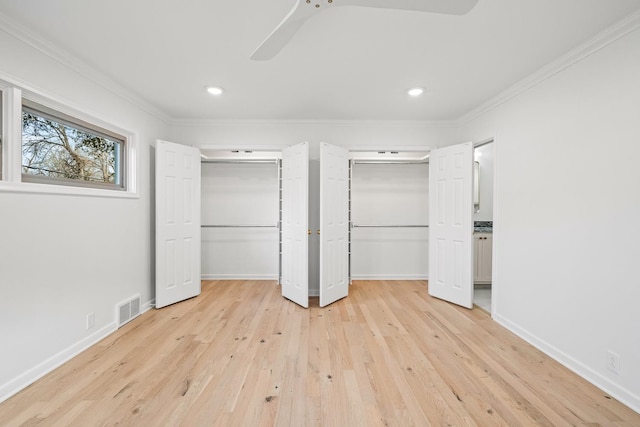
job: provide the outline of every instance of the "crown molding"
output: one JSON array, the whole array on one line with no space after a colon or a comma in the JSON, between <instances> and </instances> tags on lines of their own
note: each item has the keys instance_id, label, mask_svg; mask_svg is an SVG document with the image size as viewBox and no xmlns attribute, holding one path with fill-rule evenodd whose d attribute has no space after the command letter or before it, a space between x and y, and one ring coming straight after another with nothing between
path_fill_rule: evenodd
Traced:
<instances>
[{"instance_id":1,"label":"crown molding","mask_svg":"<svg viewBox=\"0 0 640 427\"><path fill-rule=\"evenodd\" d=\"M168 124L172 126L202 126L225 127L336 127L344 127L395 128L414 128L418 129L433 128L455 128L458 126L457 121L430 121L408 120L300 120L256 119L252 120L242 119L185 119L172 119Z\"/></svg>"},{"instance_id":2,"label":"crown molding","mask_svg":"<svg viewBox=\"0 0 640 427\"><path fill-rule=\"evenodd\" d=\"M65 50L58 47L23 26L11 21L4 14L0 13L0 30L5 32L11 36L38 51L69 69L145 112L166 124L172 120L170 116L143 98L135 94L130 90L117 83L111 78Z\"/></svg>"},{"instance_id":3,"label":"crown molding","mask_svg":"<svg viewBox=\"0 0 640 427\"><path fill-rule=\"evenodd\" d=\"M640 28L640 9L637 10L612 26L599 33L584 43L555 60L540 69L474 109L455 120L456 126L461 126L496 108L577 63L590 56L609 45Z\"/></svg>"}]
</instances>

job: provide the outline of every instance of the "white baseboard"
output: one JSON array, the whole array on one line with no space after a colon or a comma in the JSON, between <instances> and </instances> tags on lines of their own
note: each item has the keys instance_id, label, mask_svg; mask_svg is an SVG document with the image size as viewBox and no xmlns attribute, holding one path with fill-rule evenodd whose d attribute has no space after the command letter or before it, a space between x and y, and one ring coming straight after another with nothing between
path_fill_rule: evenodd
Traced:
<instances>
[{"instance_id":1,"label":"white baseboard","mask_svg":"<svg viewBox=\"0 0 640 427\"><path fill-rule=\"evenodd\" d=\"M414 274L409 274L405 275L401 274L375 274L371 275L367 274L360 274L356 275L353 275L351 279L354 280L387 280L391 281L398 280L428 280L428 275Z\"/></svg>"},{"instance_id":2,"label":"white baseboard","mask_svg":"<svg viewBox=\"0 0 640 427\"><path fill-rule=\"evenodd\" d=\"M25 372L19 375L5 384L0 385L0 404L73 358L105 338L117 330L117 323L115 320L95 332ZM147 302L142 305L140 315L147 311L153 306L152 302Z\"/></svg>"},{"instance_id":3,"label":"white baseboard","mask_svg":"<svg viewBox=\"0 0 640 427\"><path fill-rule=\"evenodd\" d=\"M582 363L524 329L493 311L492 317L496 322L538 349L564 366L597 387L616 399L636 412L640 413L640 396L637 395L612 381L586 365Z\"/></svg>"},{"instance_id":4,"label":"white baseboard","mask_svg":"<svg viewBox=\"0 0 640 427\"><path fill-rule=\"evenodd\" d=\"M429 276L411 275L359 275L351 277L351 280L386 280L390 281L403 280L427 280ZM319 297L319 288L309 288L309 297Z\"/></svg>"},{"instance_id":5,"label":"white baseboard","mask_svg":"<svg viewBox=\"0 0 640 427\"><path fill-rule=\"evenodd\" d=\"M235 274L201 274L201 280L278 280L278 274L250 274L239 273Z\"/></svg>"},{"instance_id":6,"label":"white baseboard","mask_svg":"<svg viewBox=\"0 0 640 427\"><path fill-rule=\"evenodd\" d=\"M239 273L235 274L201 274L201 280L278 280L278 276L271 274L250 274ZM363 274L352 276L352 280L428 280L428 275L412 274L405 275L399 274L375 274L371 275ZM310 295L311 296L318 296L316 295Z\"/></svg>"},{"instance_id":7,"label":"white baseboard","mask_svg":"<svg viewBox=\"0 0 640 427\"><path fill-rule=\"evenodd\" d=\"M6 383L0 386L0 402L4 401L52 371L117 330L117 325L115 321L105 326L99 330L71 346L32 368Z\"/></svg>"}]
</instances>

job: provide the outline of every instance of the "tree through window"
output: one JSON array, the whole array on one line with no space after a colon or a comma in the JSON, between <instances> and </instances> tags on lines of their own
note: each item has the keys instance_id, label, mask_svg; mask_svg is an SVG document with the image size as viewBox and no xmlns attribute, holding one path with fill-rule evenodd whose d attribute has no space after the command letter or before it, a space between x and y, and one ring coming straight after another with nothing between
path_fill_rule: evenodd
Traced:
<instances>
[{"instance_id":1,"label":"tree through window","mask_svg":"<svg viewBox=\"0 0 640 427\"><path fill-rule=\"evenodd\" d=\"M22 170L24 179L29 181L59 183L72 185L93 186L103 186L123 188L122 171L124 140L106 134L97 129L91 129L87 125L73 122L27 106L23 106L22 117Z\"/></svg>"}]
</instances>

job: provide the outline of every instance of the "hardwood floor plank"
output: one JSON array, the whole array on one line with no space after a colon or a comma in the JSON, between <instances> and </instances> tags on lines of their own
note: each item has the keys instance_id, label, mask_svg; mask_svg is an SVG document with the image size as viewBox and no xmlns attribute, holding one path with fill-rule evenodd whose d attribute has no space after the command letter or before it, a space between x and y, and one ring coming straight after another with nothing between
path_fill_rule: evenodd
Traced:
<instances>
[{"instance_id":1,"label":"hardwood floor plank","mask_svg":"<svg viewBox=\"0 0 640 427\"><path fill-rule=\"evenodd\" d=\"M0 405L0 425L15 426L235 426L510 426L640 426L640 416L493 322L487 313L479 309L467 310L430 297L425 281L357 281L350 287L350 296L322 309L314 297L308 310L280 297L280 288L273 282L245 281L204 281L201 296L162 309L147 312L91 348Z\"/></svg>"}]
</instances>

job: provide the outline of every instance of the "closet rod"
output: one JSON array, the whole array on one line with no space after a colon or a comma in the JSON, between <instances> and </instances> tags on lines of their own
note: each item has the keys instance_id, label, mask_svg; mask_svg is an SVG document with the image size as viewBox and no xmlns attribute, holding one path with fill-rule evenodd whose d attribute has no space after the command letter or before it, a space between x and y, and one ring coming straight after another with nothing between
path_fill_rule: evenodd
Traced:
<instances>
[{"instance_id":1,"label":"closet rod","mask_svg":"<svg viewBox=\"0 0 640 427\"><path fill-rule=\"evenodd\" d=\"M220 163L243 164L277 164L279 160L275 159L270 159L272 160L266 159L261 160L259 159L245 159L247 160L239 159L202 159L200 163Z\"/></svg>"},{"instance_id":2,"label":"closet rod","mask_svg":"<svg viewBox=\"0 0 640 427\"><path fill-rule=\"evenodd\" d=\"M489 139L484 141L482 141L473 145L473 148L478 148L483 146L494 142L494 139L492 138Z\"/></svg>"},{"instance_id":3,"label":"closet rod","mask_svg":"<svg viewBox=\"0 0 640 427\"><path fill-rule=\"evenodd\" d=\"M358 225L354 224L353 223L352 228L427 228L430 226L428 225Z\"/></svg>"},{"instance_id":4,"label":"closet rod","mask_svg":"<svg viewBox=\"0 0 640 427\"><path fill-rule=\"evenodd\" d=\"M353 160L353 164L386 164L384 165L391 164L399 164L397 165L406 164L429 164L429 161L382 161L370 160L372 161L363 160L357 161L359 160Z\"/></svg>"},{"instance_id":5,"label":"closet rod","mask_svg":"<svg viewBox=\"0 0 640 427\"><path fill-rule=\"evenodd\" d=\"M249 224L245 225L201 225L202 228L278 228L278 225L254 225Z\"/></svg>"}]
</instances>

